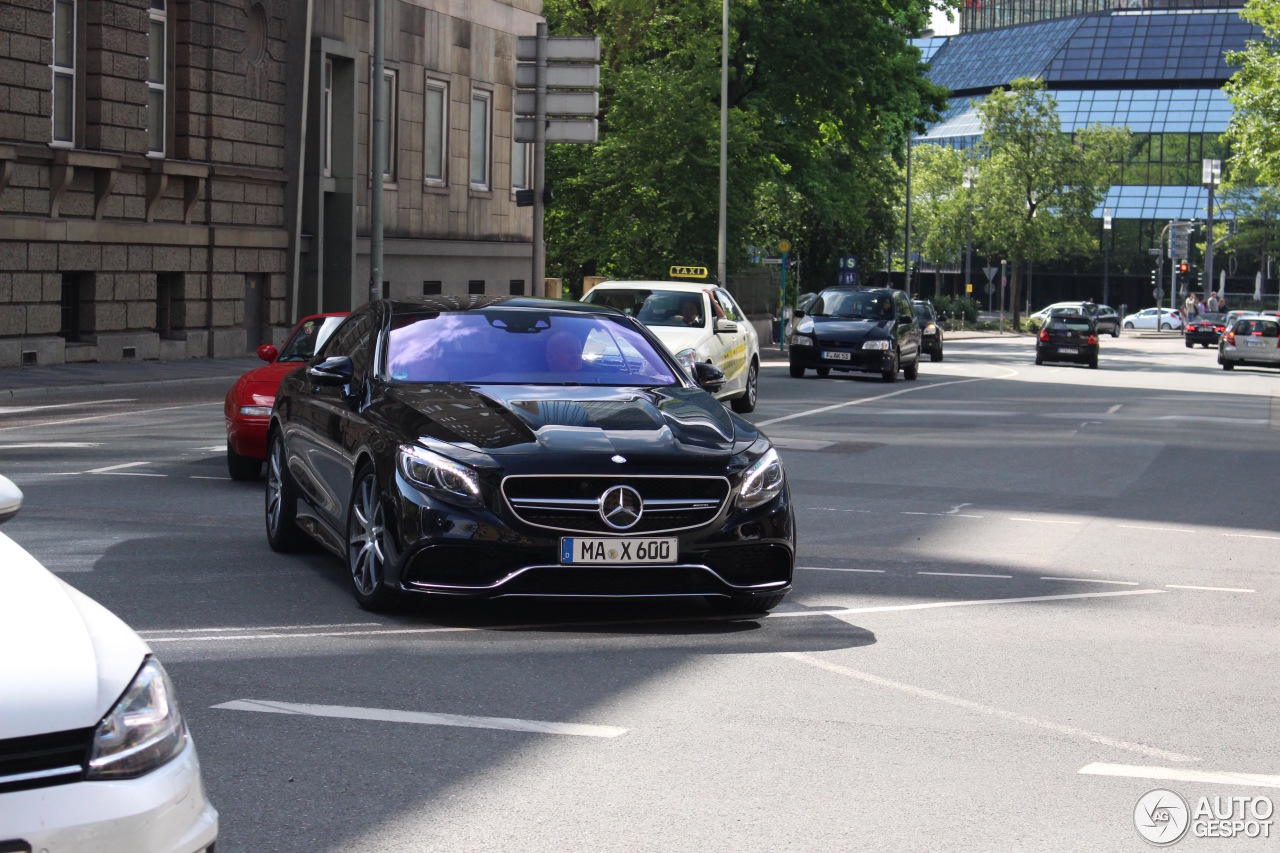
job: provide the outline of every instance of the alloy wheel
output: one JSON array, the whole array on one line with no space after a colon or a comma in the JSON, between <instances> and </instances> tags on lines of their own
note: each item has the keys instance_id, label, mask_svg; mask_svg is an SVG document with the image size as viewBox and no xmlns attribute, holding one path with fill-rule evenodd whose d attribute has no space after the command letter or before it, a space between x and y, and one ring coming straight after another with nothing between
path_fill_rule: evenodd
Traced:
<instances>
[{"instance_id":1,"label":"alloy wheel","mask_svg":"<svg viewBox=\"0 0 1280 853\"><path fill-rule=\"evenodd\" d=\"M273 443L271 452L268 462L268 469L266 499L266 509L268 528L273 535L278 533L282 501L283 443L281 439L277 437Z\"/></svg>"},{"instance_id":2,"label":"alloy wheel","mask_svg":"<svg viewBox=\"0 0 1280 853\"><path fill-rule=\"evenodd\" d=\"M355 587L363 596L373 596L377 591L381 580L384 561L382 546L382 536L384 528L384 517L381 502L378 498L377 478L371 471L360 480L351 508L348 526L348 553L349 565Z\"/></svg>"}]
</instances>

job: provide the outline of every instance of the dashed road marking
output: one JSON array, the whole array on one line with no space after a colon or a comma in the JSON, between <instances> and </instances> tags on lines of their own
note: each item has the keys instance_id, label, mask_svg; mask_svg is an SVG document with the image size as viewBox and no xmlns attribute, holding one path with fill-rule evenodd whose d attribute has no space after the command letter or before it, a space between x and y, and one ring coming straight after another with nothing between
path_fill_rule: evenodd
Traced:
<instances>
[{"instance_id":1,"label":"dashed road marking","mask_svg":"<svg viewBox=\"0 0 1280 853\"><path fill-rule=\"evenodd\" d=\"M1188 533L1196 533L1197 531L1191 529L1136 525L1116 525L1121 529L1129 529L1159 532Z\"/></svg>"},{"instance_id":2,"label":"dashed road marking","mask_svg":"<svg viewBox=\"0 0 1280 853\"><path fill-rule=\"evenodd\" d=\"M1081 593L1005 598L944 601L899 605L887 605L857 608L844 608L820 611L775 611L768 614L768 618L779 618L824 615L836 616L921 610L956 607L998 605L1116 597L1165 593L1164 589L1135 589L1110 592Z\"/></svg>"},{"instance_id":3,"label":"dashed road marking","mask_svg":"<svg viewBox=\"0 0 1280 853\"><path fill-rule=\"evenodd\" d=\"M837 572L852 573L861 573L884 574L886 570L880 569L839 568L831 567L797 566L796 570Z\"/></svg>"},{"instance_id":4,"label":"dashed road marking","mask_svg":"<svg viewBox=\"0 0 1280 853\"><path fill-rule=\"evenodd\" d=\"M1280 788L1280 775L1271 775L1216 771L1198 771L1188 769L1125 765L1095 762L1085 766L1077 772L1082 775L1090 775L1199 783L1220 784L1273 788Z\"/></svg>"},{"instance_id":5,"label":"dashed road marking","mask_svg":"<svg viewBox=\"0 0 1280 853\"><path fill-rule=\"evenodd\" d=\"M1134 586L1139 586L1138 582L1115 580L1069 577L1062 577L1044 576L1039 578L1040 580L1051 581L1059 581L1089 583Z\"/></svg>"},{"instance_id":6,"label":"dashed road marking","mask_svg":"<svg viewBox=\"0 0 1280 853\"><path fill-rule=\"evenodd\" d=\"M1245 538L1269 540L1280 541L1280 536L1275 536L1255 534L1244 534L1222 533L1219 535L1230 538Z\"/></svg>"},{"instance_id":7,"label":"dashed road marking","mask_svg":"<svg viewBox=\"0 0 1280 853\"><path fill-rule=\"evenodd\" d=\"M1025 522L1068 525L1080 525L1084 523L1080 521L1073 521L1049 519L1045 519L1022 517L1009 517L1008 520L1018 522Z\"/></svg>"},{"instance_id":8,"label":"dashed road marking","mask_svg":"<svg viewBox=\"0 0 1280 853\"><path fill-rule=\"evenodd\" d=\"M1188 585L1166 584L1167 588L1187 590L1238 593L1256 593L1255 589Z\"/></svg>"},{"instance_id":9,"label":"dashed road marking","mask_svg":"<svg viewBox=\"0 0 1280 853\"><path fill-rule=\"evenodd\" d=\"M118 403L136 402L136 398L119 398L115 399L93 400L70 403L27 406L16 406L0 407L0 415L11 415L53 409L80 407Z\"/></svg>"},{"instance_id":10,"label":"dashed road marking","mask_svg":"<svg viewBox=\"0 0 1280 853\"><path fill-rule=\"evenodd\" d=\"M149 465L149 461L139 461L135 462L123 463L88 470L82 473L89 474L110 474L117 473L125 469ZM154 475L158 477L164 475Z\"/></svg>"},{"instance_id":11,"label":"dashed road marking","mask_svg":"<svg viewBox=\"0 0 1280 853\"><path fill-rule=\"evenodd\" d=\"M1012 575L976 573L943 572L917 571L917 575L953 577L978 578L1003 579L1012 579Z\"/></svg>"}]
</instances>

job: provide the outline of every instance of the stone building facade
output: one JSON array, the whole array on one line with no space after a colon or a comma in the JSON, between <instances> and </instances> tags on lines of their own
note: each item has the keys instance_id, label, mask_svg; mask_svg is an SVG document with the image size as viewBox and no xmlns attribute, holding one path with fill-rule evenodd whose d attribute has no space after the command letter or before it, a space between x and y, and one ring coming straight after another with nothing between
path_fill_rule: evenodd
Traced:
<instances>
[{"instance_id":1,"label":"stone building facade","mask_svg":"<svg viewBox=\"0 0 1280 853\"><path fill-rule=\"evenodd\" d=\"M236 355L281 338L298 316L316 310L348 310L367 299L372 2L362 0L0 0L0 366L77 361ZM527 152L511 143L515 36L534 33L541 0L387 0L386 52L391 110L390 169L384 178L386 292L396 297L426 293L530 293L532 212L515 204L514 189L533 168Z\"/></svg>"}]
</instances>

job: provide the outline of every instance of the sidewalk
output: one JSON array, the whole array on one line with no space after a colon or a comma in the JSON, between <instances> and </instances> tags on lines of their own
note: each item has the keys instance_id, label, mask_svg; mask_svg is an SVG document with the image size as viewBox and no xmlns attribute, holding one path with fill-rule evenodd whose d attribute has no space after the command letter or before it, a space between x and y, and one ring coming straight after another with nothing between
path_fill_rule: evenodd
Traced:
<instances>
[{"instance_id":1,"label":"sidewalk","mask_svg":"<svg viewBox=\"0 0 1280 853\"><path fill-rule=\"evenodd\" d=\"M186 384L196 382L223 382L228 386L243 373L264 363L253 355L226 359L197 358L172 361L127 361L107 363L79 363L36 367L0 369L0 399L79 389L92 389L105 386L175 384Z\"/></svg>"}]
</instances>

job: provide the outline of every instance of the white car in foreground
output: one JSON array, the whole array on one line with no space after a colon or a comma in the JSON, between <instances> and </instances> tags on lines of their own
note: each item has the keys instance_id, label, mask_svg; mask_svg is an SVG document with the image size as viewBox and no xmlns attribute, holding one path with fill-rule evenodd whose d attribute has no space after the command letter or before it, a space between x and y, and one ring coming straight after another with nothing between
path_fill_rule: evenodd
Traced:
<instances>
[{"instance_id":1,"label":"white car in foreground","mask_svg":"<svg viewBox=\"0 0 1280 853\"><path fill-rule=\"evenodd\" d=\"M746 414L754 410L757 399L760 362L758 334L727 290L712 284L659 281L611 281L596 285L581 301L616 308L644 323L693 377L693 362L711 363L725 374L726 384L714 395L721 400L728 400L734 411Z\"/></svg>"},{"instance_id":2,"label":"white car in foreground","mask_svg":"<svg viewBox=\"0 0 1280 853\"><path fill-rule=\"evenodd\" d=\"M0 850L36 853L197 853L212 850L218 831L218 814L204 795L198 760L167 674L138 635L101 605L62 582L7 536L0 534L0 729ZM21 491L0 476L0 522L15 515L22 501Z\"/></svg>"},{"instance_id":3,"label":"white car in foreground","mask_svg":"<svg viewBox=\"0 0 1280 853\"><path fill-rule=\"evenodd\" d=\"M1166 309L1158 309L1153 307L1128 315L1123 318L1122 324L1125 329L1156 329L1158 321L1160 330L1174 330L1181 329L1183 325L1181 316Z\"/></svg>"}]
</instances>

